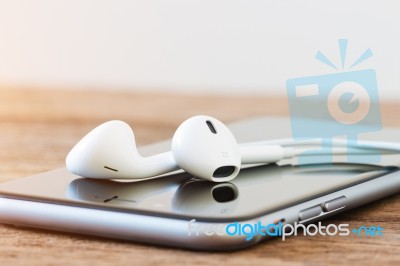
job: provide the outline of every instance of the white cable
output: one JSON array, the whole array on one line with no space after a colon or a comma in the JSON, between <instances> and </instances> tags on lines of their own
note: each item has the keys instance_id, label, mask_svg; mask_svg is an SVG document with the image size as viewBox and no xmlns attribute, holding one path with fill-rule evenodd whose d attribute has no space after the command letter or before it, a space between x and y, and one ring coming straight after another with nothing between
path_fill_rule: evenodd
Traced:
<instances>
[{"instance_id":1,"label":"white cable","mask_svg":"<svg viewBox=\"0 0 400 266\"><path fill-rule=\"evenodd\" d=\"M335 155L366 155L387 154L398 154L391 151L383 150L374 150L370 149L366 150L362 149L354 149L338 148L334 148L333 150L329 150L307 149L303 149L284 148L285 153L286 155L286 150L286 149L290 149L287 152L287 153L293 155L290 157L284 157L287 158L292 158L299 155L304 156L314 156Z\"/></svg>"},{"instance_id":2,"label":"white cable","mask_svg":"<svg viewBox=\"0 0 400 266\"><path fill-rule=\"evenodd\" d=\"M335 149L342 147L346 147L349 151L345 154L367 154L366 152L375 151L375 154L379 152L379 153L392 154L400 153L400 144L391 142L369 141L358 141L356 142L337 139L333 139L331 142L333 148L331 154L339 154L343 152L336 153ZM279 145L283 147L293 147L310 146L322 149L321 148L322 141L317 139L303 140L297 141L293 139L287 138L289 139L279 139L253 142L240 144L242 146L252 146L275 145Z\"/></svg>"}]
</instances>

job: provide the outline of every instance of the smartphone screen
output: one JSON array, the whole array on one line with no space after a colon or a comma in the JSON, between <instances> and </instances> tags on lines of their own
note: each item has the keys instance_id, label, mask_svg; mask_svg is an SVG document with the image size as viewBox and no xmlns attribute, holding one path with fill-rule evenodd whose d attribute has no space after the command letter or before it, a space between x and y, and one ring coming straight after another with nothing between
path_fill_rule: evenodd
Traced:
<instances>
[{"instance_id":1,"label":"smartphone screen","mask_svg":"<svg viewBox=\"0 0 400 266\"><path fill-rule=\"evenodd\" d=\"M0 196L4 197L58 204L86 207L152 215L190 219L217 220L221 221L242 220L262 215L299 203L363 182L367 181L397 170L397 168L355 164L323 164L306 166L280 165L272 164L242 169L238 177L230 182L217 183L201 180L185 173L180 173L144 181L128 182L82 178L71 174L64 168L0 184Z\"/></svg>"}]
</instances>

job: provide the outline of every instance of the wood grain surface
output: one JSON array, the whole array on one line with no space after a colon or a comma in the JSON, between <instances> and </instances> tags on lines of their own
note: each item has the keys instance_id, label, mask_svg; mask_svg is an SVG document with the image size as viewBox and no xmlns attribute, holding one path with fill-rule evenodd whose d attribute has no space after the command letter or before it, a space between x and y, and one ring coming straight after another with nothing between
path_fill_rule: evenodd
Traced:
<instances>
[{"instance_id":1,"label":"wood grain surface","mask_svg":"<svg viewBox=\"0 0 400 266\"><path fill-rule=\"evenodd\" d=\"M224 122L228 122L254 116L277 115L288 116L288 108L285 98L258 96L216 96L108 91L50 90L2 88L0 94L0 182L45 171L63 166L65 157L70 148L87 132L102 122L112 119L126 120L134 129L139 145L145 144L172 137L173 132L180 122L193 115L204 114L215 116ZM325 237L321 236L309 237L302 236L292 237L284 242L279 239L269 240L246 250L231 252L198 252L78 235L0 225L0 265L181 265L203 265L207 264L226 265L329 265L337 264L354 265L400 265L400 195L396 195L323 221L323 224L336 223L347 223L354 227L365 225L379 225L384 228L384 237ZM400 126L398 119L400 108L397 103L383 103L382 108L384 126Z\"/></svg>"}]
</instances>

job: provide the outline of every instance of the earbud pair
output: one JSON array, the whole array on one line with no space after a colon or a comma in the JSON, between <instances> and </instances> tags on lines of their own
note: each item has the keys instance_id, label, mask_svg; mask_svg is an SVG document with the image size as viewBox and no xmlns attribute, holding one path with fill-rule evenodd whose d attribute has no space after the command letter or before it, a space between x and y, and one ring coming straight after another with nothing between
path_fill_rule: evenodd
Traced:
<instances>
[{"instance_id":1,"label":"earbud pair","mask_svg":"<svg viewBox=\"0 0 400 266\"><path fill-rule=\"evenodd\" d=\"M231 180L237 176L242 164L265 163L277 162L286 157L284 149L280 145L244 146L238 145L235 138L231 132L223 123L216 119L208 116L195 116L183 122L176 131L172 140L171 151L147 157L142 157L137 149L133 132L129 125L121 121L109 121L95 128L74 146L66 158L66 165L69 171L77 175L90 178L109 179L142 179L156 176L180 169L182 169L196 177L216 182L223 182Z\"/></svg>"}]
</instances>

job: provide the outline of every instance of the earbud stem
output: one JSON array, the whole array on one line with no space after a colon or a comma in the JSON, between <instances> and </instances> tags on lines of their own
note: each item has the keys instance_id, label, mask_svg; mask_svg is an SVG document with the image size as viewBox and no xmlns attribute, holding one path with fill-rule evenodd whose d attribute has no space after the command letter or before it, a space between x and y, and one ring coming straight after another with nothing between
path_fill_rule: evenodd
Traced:
<instances>
[{"instance_id":1,"label":"earbud stem","mask_svg":"<svg viewBox=\"0 0 400 266\"><path fill-rule=\"evenodd\" d=\"M239 146L239 150L241 155L241 161L242 165L245 164L269 163L277 162L285 158L284 150L281 146L277 145L262 145L260 146Z\"/></svg>"},{"instance_id":2,"label":"earbud stem","mask_svg":"<svg viewBox=\"0 0 400 266\"><path fill-rule=\"evenodd\" d=\"M176 163L171 152L169 151L167 152L166 152L147 157L142 157L142 163L144 164L148 164L148 166L143 168L148 169L148 172L145 174L150 177L155 176L167 173L181 169L176 165Z\"/></svg>"}]
</instances>

